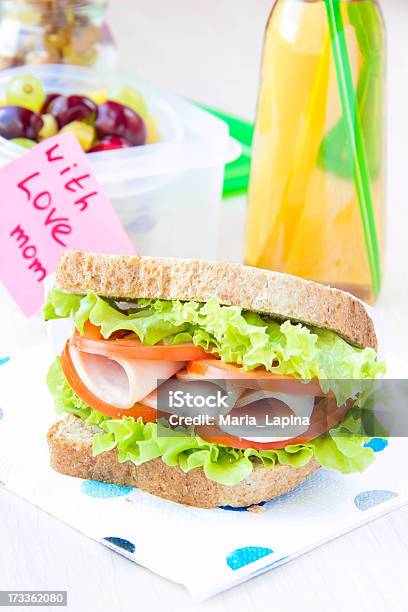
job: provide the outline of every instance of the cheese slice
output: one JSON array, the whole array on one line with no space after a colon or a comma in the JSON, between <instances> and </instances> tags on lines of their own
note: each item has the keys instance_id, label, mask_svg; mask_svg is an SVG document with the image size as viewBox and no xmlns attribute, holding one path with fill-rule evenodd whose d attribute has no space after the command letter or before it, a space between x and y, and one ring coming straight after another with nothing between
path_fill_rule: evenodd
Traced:
<instances>
[{"instance_id":1,"label":"cheese slice","mask_svg":"<svg viewBox=\"0 0 408 612\"><path fill-rule=\"evenodd\" d=\"M69 350L73 364L78 375L86 387L99 399L113 406L124 409L131 408L135 403L139 402L157 388L159 380L166 380L185 367L185 362L132 359L127 359L114 357L110 358L103 356L81 351L70 345Z\"/></svg>"}]
</instances>

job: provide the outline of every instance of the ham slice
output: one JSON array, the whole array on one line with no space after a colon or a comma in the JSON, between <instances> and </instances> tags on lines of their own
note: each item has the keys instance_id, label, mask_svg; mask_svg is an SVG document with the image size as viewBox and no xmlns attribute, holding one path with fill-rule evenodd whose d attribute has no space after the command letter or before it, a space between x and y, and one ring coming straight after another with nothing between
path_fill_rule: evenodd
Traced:
<instances>
[{"instance_id":1,"label":"ham slice","mask_svg":"<svg viewBox=\"0 0 408 612\"><path fill-rule=\"evenodd\" d=\"M271 419L276 416L283 417L287 417L294 416L308 419L310 421L314 408L315 400L313 396L292 395L288 394L264 390L259 391L249 390L237 401L236 408L233 413L242 416L246 414L254 416L260 424L265 421L265 414L269 415ZM249 441L262 443L277 442L297 437L303 434L309 429L309 425L297 425L292 427L290 436L285 435L284 430L280 436L271 436L266 434L263 436L254 436L238 433L236 425L228 425L223 425L222 430L230 434ZM255 404L261 400L271 400L266 404ZM272 427L270 427L265 431L271 431ZM259 433L262 433L262 429L259 429Z\"/></svg>"},{"instance_id":2,"label":"ham slice","mask_svg":"<svg viewBox=\"0 0 408 612\"><path fill-rule=\"evenodd\" d=\"M92 393L101 400L113 406L124 409L130 408L150 394L157 388L159 380L166 380L185 367L185 362L164 361L152 360L113 358L80 351L71 345L69 349L71 358L77 374Z\"/></svg>"},{"instance_id":3,"label":"ham slice","mask_svg":"<svg viewBox=\"0 0 408 612\"><path fill-rule=\"evenodd\" d=\"M313 411L315 399L314 396L299 395L283 393L265 390L248 390L237 402L236 407L240 408L260 400L276 399L282 402L288 406L295 416L310 417Z\"/></svg>"}]
</instances>

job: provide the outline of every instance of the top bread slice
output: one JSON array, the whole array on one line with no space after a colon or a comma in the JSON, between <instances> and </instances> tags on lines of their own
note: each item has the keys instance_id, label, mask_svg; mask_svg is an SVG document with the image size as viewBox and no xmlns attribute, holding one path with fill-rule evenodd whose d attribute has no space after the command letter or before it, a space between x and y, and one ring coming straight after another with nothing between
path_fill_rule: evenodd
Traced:
<instances>
[{"instance_id":1,"label":"top bread slice","mask_svg":"<svg viewBox=\"0 0 408 612\"><path fill-rule=\"evenodd\" d=\"M334 331L353 345L377 349L377 340L373 323L362 303L351 295L336 289L294 276L227 262L154 257L96 254L67 250L60 257L56 272L56 286L67 292L80 293L93 292L101 296L122 299L132 299L141 298L206 302L214 296L222 304L239 306L246 310L267 314L279 320L290 320Z\"/></svg>"}]
</instances>

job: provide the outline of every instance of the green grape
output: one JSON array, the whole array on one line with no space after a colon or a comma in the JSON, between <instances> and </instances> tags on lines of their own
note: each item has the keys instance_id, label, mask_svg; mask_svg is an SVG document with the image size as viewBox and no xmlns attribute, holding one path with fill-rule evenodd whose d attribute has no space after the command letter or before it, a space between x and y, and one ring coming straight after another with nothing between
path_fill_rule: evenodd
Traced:
<instances>
[{"instance_id":1,"label":"green grape","mask_svg":"<svg viewBox=\"0 0 408 612\"><path fill-rule=\"evenodd\" d=\"M140 115L144 120L148 115L148 111L146 103L141 93L134 88L128 85L122 85L111 90L109 97L110 100L115 101L130 108Z\"/></svg>"},{"instance_id":2,"label":"green grape","mask_svg":"<svg viewBox=\"0 0 408 612\"><path fill-rule=\"evenodd\" d=\"M8 105L20 106L36 112L40 111L46 99L46 95L42 84L40 80L32 74L27 73L25 74L18 74L9 81L6 88L6 101Z\"/></svg>"},{"instance_id":3,"label":"green grape","mask_svg":"<svg viewBox=\"0 0 408 612\"><path fill-rule=\"evenodd\" d=\"M37 144L37 142L27 138L13 138L15 139L11 139L11 142L22 147L27 149L31 149L33 147Z\"/></svg>"},{"instance_id":4,"label":"green grape","mask_svg":"<svg viewBox=\"0 0 408 612\"><path fill-rule=\"evenodd\" d=\"M80 121L73 121L62 128L59 133L63 134L65 133L72 132L76 137L85 152L89 151L92 146L95 139L95 130L93 126L84 123Z\"/></svg>"},{"instance_id":5,"label":"green grape","mask_svg":"<svg viewBox=\"0 0 408 612\"><path fill-rule=\"evenodd\" d=\"M57 134L58 130L58 125L56 120L53 115L49 114L42 115L43 125L38 135L40 140L44 140L53 136Z\"/></svg>"}]
</instances>

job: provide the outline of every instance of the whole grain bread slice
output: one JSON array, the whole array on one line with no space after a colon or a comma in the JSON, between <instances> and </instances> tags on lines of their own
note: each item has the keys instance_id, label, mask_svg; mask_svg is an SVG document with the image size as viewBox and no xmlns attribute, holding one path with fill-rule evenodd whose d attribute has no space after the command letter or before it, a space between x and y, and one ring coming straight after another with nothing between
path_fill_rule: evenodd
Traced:
<instances>
[{"instance_id":1,"label":"whole grain bread slice","mask_svg":"<svg viewBox=\"0 0 408 612\"><path fill-rule=\"evenodd\" d=\"M210 508L227 505L237 507L248 506L272 499L285 493L304 481L321 467L314 458L301 468L280 465L272 468L266 468L259 464L254 464L254 471L250 477L234 486L226 486L207 479L201 467L185 473L178 467L168 466L159 458L137 466L130 462L118 463L116 450L108 451L94 457L92 453L92 439L95 434L102 431L97 427L89 427L80 418L69 414L65 419L54 424L48 432L48 440L51 456L51 465L56 471L66 475L111 483L121 486L136 487L148 493L182 504L203 508Z\"/></svg>"},{"instance_id":2,"label":"whole grain bread slice","mask_svg":"<svg viewBox=\"0 0 408 612\"><path fill-rule=\"evenodd\" d=\"M125 299L151 298L205 302L215 296L222 304L239 306L244 309L267 314L279 319L298 321L309 325L334 331L351 343L360 347L371 347L377 350L377 340L373 323L362 303L351 295L336 289L297 277L228 262L152 257L97 254L66 250L60 258L56 272L56 285L67 292L80 293L93 292L101 296Z\"/></svg>"}]
</instances>

